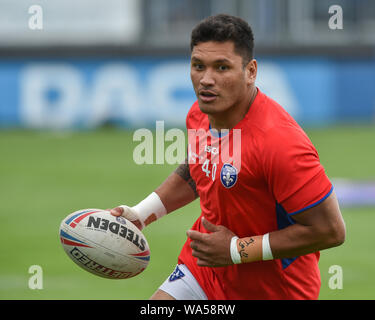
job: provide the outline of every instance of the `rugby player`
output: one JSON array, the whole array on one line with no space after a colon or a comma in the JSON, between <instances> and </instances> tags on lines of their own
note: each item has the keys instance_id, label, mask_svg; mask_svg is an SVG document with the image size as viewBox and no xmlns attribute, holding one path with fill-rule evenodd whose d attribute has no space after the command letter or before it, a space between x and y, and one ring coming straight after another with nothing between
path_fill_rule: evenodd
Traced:
<instances>
[{"instance_id":1,"label":"rugby player","mask_svg":"<svg viewBox=\"0 0 375 320\"><path fill-rule=\"evenodd\" d=\"M167 214L199 198L201 214L187 234L188 238L178 258L176 269L156 291L150 299L318 299L321 282L318 265L319 251L341 245L345 238L345 226L333 187L321 164L316 150L306 134L291 116L277 103L256 87L257 63L253 56L254 40L251 28L245 21L237 17L222 14L206 18L194 28L191 35L191 79L197 98L187 115L186 124L188 130L205 130L206 136L189 137L188 158L155 191L134 207L124 205L112 209L110 213L116 216L122 215L133 222L141 229ZM233 150L232 161L223 160L222 154L224 146L229 143ZM234 142L235 132L241 132L240 144Z\"/></svg>"}]
</instances>

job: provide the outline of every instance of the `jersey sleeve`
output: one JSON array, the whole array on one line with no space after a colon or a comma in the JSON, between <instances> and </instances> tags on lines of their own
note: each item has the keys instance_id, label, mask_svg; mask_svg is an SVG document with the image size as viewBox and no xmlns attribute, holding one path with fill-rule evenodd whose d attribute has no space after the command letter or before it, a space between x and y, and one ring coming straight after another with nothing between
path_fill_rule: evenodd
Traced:
<instances>
[{"instance_id":1,"label":"jersey sleeve","mask_svg":"<svg viewBox=\"0 0 375 320\"><path fill-rule=\"evenodd\" d=\"M290 214L296 214L317 205L326 199L331 193L333 189L332 185L326 174L324 169L320 162L318 154L310 140L301 128L293 126L284 126L271 129L265 135L263 143L262 161L263 165L264 175L269 189L278 203Z\"/></svg>"}]
</instances>

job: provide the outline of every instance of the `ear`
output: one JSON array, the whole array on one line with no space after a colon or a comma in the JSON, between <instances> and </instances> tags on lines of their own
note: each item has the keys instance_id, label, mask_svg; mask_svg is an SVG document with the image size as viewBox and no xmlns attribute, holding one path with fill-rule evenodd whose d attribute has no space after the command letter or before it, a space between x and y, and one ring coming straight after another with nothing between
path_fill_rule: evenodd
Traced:
<instances>
[{"instance_id":1,"label":"ear","mask_svg":"<svg viewBox=\"0 0 375 320\"><path fill-rule=\"evenodd\" d=\"M255 82L257 74L257 61L254 59L253 59L245 66L246 79L248 86L253 85Z\"/></svg>"}]
</instances>

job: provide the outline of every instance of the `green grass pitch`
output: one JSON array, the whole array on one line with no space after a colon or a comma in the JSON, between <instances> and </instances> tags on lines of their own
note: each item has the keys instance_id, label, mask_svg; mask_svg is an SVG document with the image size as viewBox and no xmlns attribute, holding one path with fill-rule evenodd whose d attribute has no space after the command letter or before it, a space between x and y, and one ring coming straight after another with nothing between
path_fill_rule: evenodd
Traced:
<instances>
[{"instance_id":1,"label":"green grass pitch","mask_svg":"<svg viewBox=\"0 0 375 320\"><path fill-rule=\"evenodd\" d=\"M175 266L177 256L186 238L185 233L199 215L199 205L198 200L155 223L144 230L151 249L151 260L147 269L140 276L125 280L110 280L97 277L79 268L65 254L60 244L58 232L59 224L64 217L75 210L88 207L109 208L123 203L134 205L156 188L177 165L135 165L132 156L132 152L137 143L132 141L132 132L104 129L90 132L60 133L25 131L0 131L0 227L0 299L147 299L167 277ZM375 236L372 229L375 224L375 208L343 208L342 212L347 226L347 238L345 244L340 247L321 252L320 266L322 282L320 299L375 299L375 276L374 272L375 258L373 247ZM375 129L371 127L358 127L349 126L307 131L319 152L321 160L329 176L359 179L375 179ZM27 284L32 275L27 272L32 265L40 265L43 271L43 290L31 290ZM337 264L343 269L343 289L329 289L329 267Z\"/></svg>"}]
</instances>

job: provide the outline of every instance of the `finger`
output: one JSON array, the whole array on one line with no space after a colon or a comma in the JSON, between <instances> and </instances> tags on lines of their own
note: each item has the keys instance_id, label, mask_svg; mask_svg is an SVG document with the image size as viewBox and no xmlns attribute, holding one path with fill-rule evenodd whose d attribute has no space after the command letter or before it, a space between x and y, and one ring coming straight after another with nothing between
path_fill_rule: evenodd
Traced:
<instances>
[{"instance_id":1,"label":"finger","mask_svg":"<svg viewBox=\"0 0 375 320\"><path fill-rule=\"evenodd\" d=\"M109 211L111 215L116 216L121 216L124 211L124 209L120 207L115 207L117 208L110 209Z\"/></svg>"},{"instance_id":2,"label":"finger","mask_svg":"<svg viewBox=\"0 0 375 320\"><path fill-rule=\"evenodd\" d=\"M138 220L133 220L135 221L130 221L140 230L144 229L143 228L142 223Z\"/></svg>"},{"instance_id":3,"label":"finger","mask_svg":"<svg viewBox=\"0 0 375 320\"><path fill-rule=\"evenodd\" d=\"M195 240L196 241L191 241L190 246L194 251L201 252L206 252L206 251L204 243L200 242Z\"/></svg>"},{"instance_id":4,"label":"finger","mask_svg":"<svg viewBox=\"0 0 375 320\"><path fill-rule=\"evenodd\" d=\"M191 240L204 241L205 239L205 234L195 230L188 230L186 234L187 234L187 235Z\"/></svg>"},{"instance_id":5,"label":"finger","mask_svg":"<svg viewBox=\"0 0 375 320\"><path fill-rule=\"evenodd\" d=\"M209 267L213 266L213 262L212 264L211 262L204 259L198 258L197 261L197 265L201 267Z\"/></svg>"},{"instance_id":6,"label":"finger","mask_svg":"<svg viewBox=\"0 0 375 320\"><path fill-rule=\"evenodd\" d=\"M196 258L208 261L209 259L209 258L205 252L203 252L196 250L192 250L192 256Z\"/></svg>"},{"instance_id":7,"label":"finger","mask_svg":"<svg viewBox=\"0 0 375 320\"><path fill-rule=\"evenodd\" d=\"M213 224L203 217L201 218L203 226L206 230L210 232L214 232L218 231L219 227L214 224Z\"/></svg>"}]
</instances>

